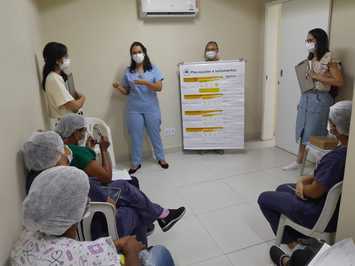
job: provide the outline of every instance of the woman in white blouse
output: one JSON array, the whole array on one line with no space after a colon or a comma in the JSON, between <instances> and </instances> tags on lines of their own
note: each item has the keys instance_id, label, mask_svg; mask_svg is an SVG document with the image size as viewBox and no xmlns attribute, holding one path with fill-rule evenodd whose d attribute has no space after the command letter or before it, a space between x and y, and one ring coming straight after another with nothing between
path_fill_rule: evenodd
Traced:
<instances>
[{"instance_id":1,"label":"woman in white blouse","mask_svg":"<svg viewBox=\"0 0 355 266\"><path fill-rule=\"evenodd\" d=\"M43 75L42 86L45 92L48 108L50 118L54 119L58 119L69 113L77 113L83 106L85 102L85 96L82 95L76 92L74 96L70 94L66 84L70 61L68 57L68 52L67 47L63 44L55 42L50 42L45 47L43 51L43 56L45 63L43 70Z\"/></svg>"}]
</instances>

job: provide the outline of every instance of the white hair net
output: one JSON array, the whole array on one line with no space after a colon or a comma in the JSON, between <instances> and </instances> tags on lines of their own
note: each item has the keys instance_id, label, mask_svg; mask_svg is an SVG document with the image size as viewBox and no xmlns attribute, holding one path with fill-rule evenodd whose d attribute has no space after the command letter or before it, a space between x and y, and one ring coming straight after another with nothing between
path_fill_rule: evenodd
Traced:
<instances>
[{"instance_id":1,"label":"white hair net","mask_svg":"<svg viewBox=\"0 0 355 266\"><path fill-rule=\"evenodd\" d=\"M62 140L60 136L56 132L52 131L47 131L45 132L37 132L33 133L31 137L26 141L23 147L24 151L24 158L26 166L29 170L41 171L52 167L56 165L64 151L64 145Z\"/></svg>"},{"instance_id":2,"label":"white hair net","mask_svg":"<svg viewBox=\"0 0 355 266\"><path fill-rule=\"evenodd\" d=\"M58 123L55 129L55 130L62 138L66 138L69 137L77 130L85 127L85 118L82 116L77 114L71 113L73 114L68 114L63 117Z\"/></svg>"},{"instance_id":3,"label":"white hair net","mask_svg":"<svg viewBox=\"0 0 355 266\"><path fill-rule=\"evenodd\" d=\"M337 130L340 134L348 136L349 135L351 118L352 108L352 102L350 101L341 101L330 107L330 109L329 118L336 127Z\"/></svg>"},{"instance_id":4,"label":"white hair net","mask_svg":"<svg viewBox=\"0 0 355 266\"><path fill-rule=\"evenodd\" d=\"M29 193L23 202L24 218L24 225L27 230L35 232L41 232L46 234L59 236L64 234L71 226L81 221L85 212L88 201L89 183L88 176L81 170L74 167L64 166L57 166L44 171L36 177L30 189Z\"/></svg>"}]
</instances>

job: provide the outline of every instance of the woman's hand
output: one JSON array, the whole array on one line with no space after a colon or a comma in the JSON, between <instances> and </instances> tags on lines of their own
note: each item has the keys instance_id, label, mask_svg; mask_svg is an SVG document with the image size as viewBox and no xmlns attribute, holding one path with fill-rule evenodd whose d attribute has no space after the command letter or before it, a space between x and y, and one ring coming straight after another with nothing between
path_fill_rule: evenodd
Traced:
<instances>
[{"instance_id":1,"label":"woman's hand","mask_svg":"<svg viewBox=\"0 0 355 266\"><path fill-rule=\"evenodd\" d=\"M114 88L120 92L120 93L124 95L128 95L128 93L127 89L126 89L117 82L115 82L112 84L113 88Z\"/></svg>"},{"instance_id":2,"label":"woman's hand","mask_svg":"<svg viewBox=\"0 0 355 266\"><path fill-rule=\"evenodd\" d=\"M91 148L89 149L93 149L97 143L97 142L93 137L89 136L87 139L86 143L86 147Z\"/></svg>"},{"instance_id":3,"label":"woman's hand","mask_svg":"<svg viewBox=\"0 0 355 266\"><path fill-rule=\"evenodd\" d=\"M304 188L303 182L302 181L298 181L300 182L297 182L296 187L296 196L303 200L305 200L303 192Z\"/></svg>"},{"instance_id":4,"label":"woman's hand","mask_svg":"<svg viewBox=\"0 0 355 266\"><path fill-rule=\"evenodd\" d=\"M107 151L108 147L110 146L110 143L107 137L106 136L102 136L100 141L99 144L101 150Z\"/></svg>"},{"instance_id":5,"label":"woman's hand","mask_svg":"<svg viewBox=\"0 0 355 266\"><path fill-rule=\"evenodd\" d=\"M314 79L312 80L320 81L322 79L322 75L320 74L314 73L316 72L312 72L308 75L310 75L310 78Z\"/></svg>"}]
</instances>

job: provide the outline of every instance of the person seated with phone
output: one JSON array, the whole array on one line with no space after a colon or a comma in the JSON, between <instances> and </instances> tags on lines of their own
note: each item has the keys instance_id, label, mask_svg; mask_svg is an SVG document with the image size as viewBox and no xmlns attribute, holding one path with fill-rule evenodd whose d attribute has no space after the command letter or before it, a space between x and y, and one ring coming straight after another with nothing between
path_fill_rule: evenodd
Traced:
<instances>
[{"instance_id":1,"label":"person seated with phone","mask_svg":"<svg viewBox=\"0 0 355 266\"><path fill-rule=\"evenodd\" d=\"M149 198L142 192L125 180L120 180L112 182L108 188L113 192L119 192L118 198L114 199L114 195L98 183L89 178L90 182L90 186L89 197L94 201L109 202L116 205L116 216L117 230L120 237L131 235L136 235L137 239L146 245L147 241L147 235L148 227L157 221L164 232L170 230L176 222L180 220L185 213L185 208L181 207L178 209L166 209L155 203L151 202ZM53 131L34 133L24 145L24 158L27 169L31 172L37 174L37 176L32 176L28 186L29 188L40 173L47 169L57 166L67 166L75 159L75 152L71 155L64 143L60 135ZM102 229L96 224L96 232ZM75 116L83 117L75 114Z\"/></svg>"},{"instance_id":2,"label":"person seated with phone","mask_svg":"<svg viewBox=\"0 0 355 266\"><path fill-rule=\"evenodd\" d=\"M100 164L96 159L96 154L91 148L78 145L85 139L86 128L84 116L76 114L67 114L58 123L55 130L62 138L64 143L73 151L73 159L70 164L84 171L90 178L95 180L99 184L121 189L121 195L118 201L118 210L121 208L129 208L125 214L125 222L127 222L127 217L131 217L130 224L143 224L148 226L157 220L159 225L164 232L168 231L171 227L183 217L186 210L184 206L177 209L166 209L157 204L152 202L143 192L126 180L118 180L112 181L112 166L107 149L110 144L107 138L103 136L99 144L102 158ZM122 229L130 227L126 224Z\"/></svg>"},{"instance_id":3,"label":"person seated with phone","mask_svg":"<svg viewBox=\"0 0 355 266\"><path fill-rule=\"evenodd\" d=\"M328 191L335 185L343 180L345 167L349 132L351 119L352 101L341 101L331 107L329 115L330 133L336 137L339 142L338 147L324 156L315 170L313 176L303 176L300 181L295 184L284 184L279 186L276 191L262 192L258 199L258 203L262 212L276 235L281 213L297 223L308 228L312 228L318 220L324 205ZM286 243L291 250L298 244L297 240L306 237L287 226L281 243ZM339 204L334 214L326 229L326 232L335 232L336 228L339 209Z\"/></svg>"}]
</instances>

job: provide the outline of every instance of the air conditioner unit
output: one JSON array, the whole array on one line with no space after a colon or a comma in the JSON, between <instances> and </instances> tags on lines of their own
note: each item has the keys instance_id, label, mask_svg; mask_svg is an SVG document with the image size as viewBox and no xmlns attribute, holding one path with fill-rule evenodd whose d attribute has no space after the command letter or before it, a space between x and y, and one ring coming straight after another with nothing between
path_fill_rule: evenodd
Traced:
<instances>
[{"instance_id":1,"label":"air conditioner unit","mask_svg":"<svg viewBox=\"0 0 355 266\"><path fill-rule=\"evenodd\" d=\"M198 13L198 7L197 0L140 0L140 15L142 18L157 17L195 17Z\"/></svg>"}]
</instances>

